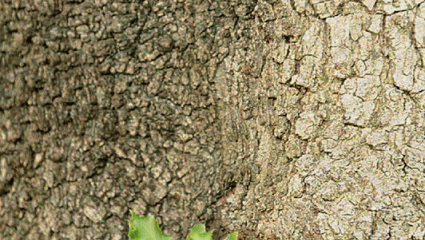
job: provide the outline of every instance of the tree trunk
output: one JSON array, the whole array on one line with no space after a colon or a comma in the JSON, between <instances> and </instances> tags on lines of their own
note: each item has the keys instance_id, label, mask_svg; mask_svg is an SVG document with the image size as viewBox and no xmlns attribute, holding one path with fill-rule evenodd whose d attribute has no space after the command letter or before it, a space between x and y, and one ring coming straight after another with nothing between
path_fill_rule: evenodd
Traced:
<instances>
[{"instance_id":1,"label":"tree trunk","mask_svg":"<svg viewBox=\"0 0 425 240\"><path fill-rule=\"evenodd\" d=\"M257 1L243 0L221 1L179 0L158 1L108 0L1 0L0 5L0 233L1 239L127 239L129 210L156 217L167 234L183 240L192 225L205 222L208 229L215 229L214 238L221 239L231 231L239 231L240 239L421 239L425 236L424 218L425 166L424 118L425 114L425 2L404 0L391 3L383 0L333 1L281 0Z\"/></svg>"}]
</instances>

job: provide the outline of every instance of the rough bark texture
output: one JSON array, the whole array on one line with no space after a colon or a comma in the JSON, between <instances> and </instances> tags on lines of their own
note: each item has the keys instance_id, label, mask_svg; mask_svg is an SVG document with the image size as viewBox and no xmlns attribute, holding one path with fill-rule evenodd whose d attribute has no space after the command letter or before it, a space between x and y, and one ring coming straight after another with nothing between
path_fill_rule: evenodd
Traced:
<instances>
[{"instance_id":1,"label":"rough bark texture","mask_svg":"<svg viewBox=\"0 0 425 240\"><path fill-rule=\"evenodd\" d=\"M239 230L243 239L422 239L425 234L425 67L425 2L418 0L357 0L273 0L265 1L235 0L228 1L184 0L153 1L121 0L0 0L0 235L2 239L127 239L129 208L146 215L154 215L168 234L182 240L192 225L202 222L215 229L217 239L232 230Z\"/></svg>"}]
</instances>

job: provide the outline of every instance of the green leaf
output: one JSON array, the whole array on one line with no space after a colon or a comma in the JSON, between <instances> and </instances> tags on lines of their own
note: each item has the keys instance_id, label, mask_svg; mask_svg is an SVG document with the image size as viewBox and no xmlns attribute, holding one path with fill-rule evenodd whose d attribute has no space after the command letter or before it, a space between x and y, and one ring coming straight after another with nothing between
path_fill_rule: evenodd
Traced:
<instances>
[{"instance_id":1,"label":"green leaf","mask_svg":"<svg viewBox=\"0 0 425 240\"><path fill-rule=\"evenodd\" d=\"M131 217L129 221L129 227L130 227L128 236L130 240L172 240L172 236L167 236L160 230L158 222L151 216L144 217L139 215L131 210Z\"/></svg>"},{"instance_id":2,"label":"green leaf","mask_svg":"<svg viewBox=\"0 0 425 240\"><path fill-rule=\"evenodd\" d=\"M233 232L224 240L237 240L238 238L238 232Z\"/></svg>"},{"instance_id":3,"label":"green leaf","mask_svg":"<svg viewBox=\"0 0 425 240\"><path fill-rule=\"evenodd\" d=\"M212 230L208 232L205 231L205 225L201 224L200 224L191 228L189 235L187 236L187 240L212 240L212 234L213 230Z\"/></svg>"}]
</instances>

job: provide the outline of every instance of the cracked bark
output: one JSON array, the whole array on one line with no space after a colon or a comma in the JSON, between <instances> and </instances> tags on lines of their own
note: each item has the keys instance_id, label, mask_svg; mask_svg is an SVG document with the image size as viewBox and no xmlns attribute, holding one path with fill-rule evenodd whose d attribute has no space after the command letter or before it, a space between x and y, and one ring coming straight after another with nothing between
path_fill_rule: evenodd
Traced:
<instances>
[{"instance_id":1,"label":"cracked bark","mask_svg":"<svg viewBox=\"0 0 425 240\"><path fill-rule=\"evenodd\" d=\"M195 1L133 1L89 0L15 1L0 1L0 233L3 239L127 239L129 208L141 214L154 215L168 234L181 240L192 225L202 222L217 230L214 237L218 239L234 229L240 231L242 239L422 239L425 234L423 219L425 183L424 179L425 33L425 5L424 1L345 0Z\"/></svg>"}]
</instances>

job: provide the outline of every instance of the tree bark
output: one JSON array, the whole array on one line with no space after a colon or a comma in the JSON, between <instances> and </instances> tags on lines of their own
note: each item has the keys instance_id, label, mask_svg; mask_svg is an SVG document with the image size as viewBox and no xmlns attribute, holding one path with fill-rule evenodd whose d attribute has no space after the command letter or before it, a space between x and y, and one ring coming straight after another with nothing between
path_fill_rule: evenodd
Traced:
<instances>
[{"instance_id":1,"label":"tree bark","mask_svg":"<svg viewBox=\"0 0 425 240\"><path fill-rule=\"evenodd\" d=\"M183 240L192 225L205 222L208 229L215 229L214 238L221 239L231 231L239 231L241 239L420 239L425 237L424 217L425 165L424 121L425 91L425 2L405 0L391 3L383 0L338 1L274 0L265 1L243 0L221 1L175 0L162 1L62 0L1 0L0 6L0 236L5 239L127 239L129 210L156 217L167 234Z\"/></svg>"}]
</instances>

